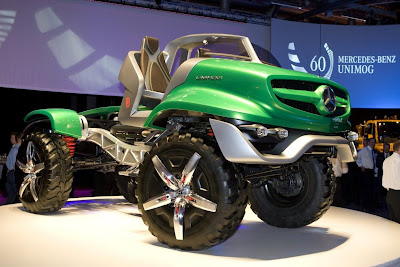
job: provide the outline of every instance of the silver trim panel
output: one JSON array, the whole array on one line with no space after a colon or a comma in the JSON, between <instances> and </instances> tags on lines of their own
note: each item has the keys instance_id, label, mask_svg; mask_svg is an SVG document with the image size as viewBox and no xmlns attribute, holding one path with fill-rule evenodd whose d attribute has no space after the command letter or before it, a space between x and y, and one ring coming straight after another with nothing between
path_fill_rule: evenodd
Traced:
<instances>
[{"instance_id":1,"label":"silver trim panel","mask_svg":"<svg viewBox=\"0 0 400 267\"><path fill-rule=\"evenodd\" d=\"M162 93L154 91L144 90L144 91L143 95L150 98L159 99L161 100L163 98L164 94L165 93Z\"/></svg>"},{"instance_id":2,"label":"silver trim panel","mask_svg":"<svg viewBox=\"0 0 400 267\"><path fill-rule=\"evenodd\" d=\"M81 124L81 138L77 139L80 141L84 141L87 137L89 133L88 130L88 122L85 116L81 115L79 115L79 117Z\"/></svg>"},{"instance_id":3,"label":"silver trim panel","mask_svg":"<svg viewBox=\"0 0 400 267\"><path fill-rule=\"evenodd\" d=\"M259 164L287 164L292 163L299 159L307 150L313 146L335 146L341 158L342 162L354 162L354 151L351 150L348 140L342 137L336 136L310 135L305 135L298 138L291 144L279 155L267 154L261 154L251 143L236 126L226 122L210 119L211 126L217 140L219 146L225 158L229 161L236 163Z\"/></svg>"},{"instance_id":4,"label":"silver trim panel","mask_svg":"<svg viewBox=\"0 0 400 267\"><path fill-rule=\"evenodd\" d=\"M135 143L135 145L130 145L123 142L114 136L108 131L103 129L97 128L89 128L88 131L89 133L86 141L94 143L101 147L105 151L115 160L119 163L125 165L138 166L143 160L146 152L150 151L151 147L142 143Z\"/></svg>"},{"instance_id":5,"label":"silver trim panel","mask_svg":"<svg viewBox=\"0 0 400 267\"><path fill-rule=\"evenodd\" d=\"M171 79L170 83L168 85L163 97L162 98L163 101L167 95L174 89L184 83L191 70L200 62L207 59L208 58L191 58L182 63L179 67L175 72Z\"/></svg>"},{"instance_id":6,"label":"silver trim panel","mask_svg":"<svg viewBox=\"0 0 400 267\"><path fill-rule=\"evenodd\" d=\"M133 100L134 102L130 111L131 116L136 112L143 94L145 90L145 81L143 75L136 57L140 57L140 51L129 51L124 61L119 74L118 78L124 86L126 91L127 90L132 93Z\"/></svg>"}]
</instances>

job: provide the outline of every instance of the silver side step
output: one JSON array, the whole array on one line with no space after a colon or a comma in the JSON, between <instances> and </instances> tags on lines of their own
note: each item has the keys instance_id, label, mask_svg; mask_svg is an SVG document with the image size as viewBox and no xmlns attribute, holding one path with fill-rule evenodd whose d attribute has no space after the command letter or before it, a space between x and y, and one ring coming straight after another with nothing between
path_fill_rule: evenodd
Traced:
<instances>
[{"instance_id":1,"label":"silver side step","mask_svg":"<svg viewBox=\"0 0 400 267\"><path fill-rule=\"evenodd\" d=\"M251 143L236 126L226 122L210 119L211 126L217 140L219 146L224 156L228 161L236 163L257 164L288 164L296 161L309 149L313 146L335 146L338 151L342 162L353 162L355 157L358 155L353 143L343 137L337 136L309 135L305 135L298 138L291 144L279 155L267 154L261 154Z\"/></svg>"},{"instance_id":2,"label":"silver side step","mask_svg":"<svg viewBox=\"0 0 400 267\"><path fill-rule=\"evenodd\" d=\"M86 141L94 143L101 147L106 152L115 160L120 164L126 165L137 166L143 161L146 152L150 151L151 147L141 142L137 142L133 145L126 144L114 136L108 131L100 128L88 128L88 134L85 140Z\"/></svg>"}]
</instances>

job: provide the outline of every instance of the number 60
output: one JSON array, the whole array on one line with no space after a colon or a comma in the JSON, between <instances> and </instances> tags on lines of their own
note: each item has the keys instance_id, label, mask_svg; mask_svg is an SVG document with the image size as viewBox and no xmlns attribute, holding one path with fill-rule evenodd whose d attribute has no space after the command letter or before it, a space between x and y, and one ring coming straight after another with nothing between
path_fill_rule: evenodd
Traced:
<instances>
[{"instance_id":1,"label":"number 60","mask_svg":"<svg viewBox=\"0 0 400 267\"><path fill-rule=\"evenodd\" d=\"M310 63L310 67L312 71L316 71L317 69L321 72L325 71L326 67L326 61L324 57L322 56L319 57L317 61L316 59L317 55L315 55L311 61Z\"/></svg>"}]
</instances>

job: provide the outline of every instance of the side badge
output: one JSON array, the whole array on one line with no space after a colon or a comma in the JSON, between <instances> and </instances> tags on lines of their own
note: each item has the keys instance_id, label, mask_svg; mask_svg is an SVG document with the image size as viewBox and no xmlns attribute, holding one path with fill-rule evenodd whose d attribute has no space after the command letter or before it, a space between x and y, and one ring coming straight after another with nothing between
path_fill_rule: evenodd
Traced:
<instances>
[{"instance_id":1,"label":"side badge","mask_svg":"<svg viewBox=\"0 0 400 267\"><path fill-rule=\"evenodd\" d=\"M129 108L130 104L130 97L127 97L125 103L126 108Z\"/></svg>"}]
</instances>

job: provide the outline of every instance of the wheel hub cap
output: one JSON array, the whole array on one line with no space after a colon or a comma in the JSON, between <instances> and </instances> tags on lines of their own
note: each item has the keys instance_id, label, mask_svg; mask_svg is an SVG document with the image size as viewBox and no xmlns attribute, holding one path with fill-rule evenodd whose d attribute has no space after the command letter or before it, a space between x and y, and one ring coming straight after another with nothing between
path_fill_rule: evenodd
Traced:
<instances>
[{"instance_id":1,"label":"wheel hub cap","mask_svg":"<svg viewBox=\"0 0 400 267\"><path fill-rule=\"evenodd\" d=\"M292 197L298 195L301 191L303 187L303 182L300 172L295 172L297 173L289 173L289 174L283 181L281 180L276 180L273 186L278 193L286 197Z\"/></svg>"},{"instance_id":2,"label":"wheel hub cap","mask_svg":"<svg viewBox=\"0 0 400 267\"><path fill-rule=\"evenodd\" d=\"M33 198L34 198L35 202L38 201L38 196L36 190L37 173L44 169L44 163L41 163L35 164L33 160L35 156L36 150L34 145L32 141L29 141L27 147L26 154L26 158L27 162L28 163L24 164L18 160L17 159L17 164L20 169L26 174L27 174L24 178L19 190L19 196L22 198L24 192L28 186L30 186L30 190Z\"/></svg>"},{"instance_id":3,"label":"wheel hub cap","mask_svg":"<svg viewBox=\"0 0 400 267\"><path fill-rule=\"evenodd\" d=\"M185 209L190 205L203 210L212 212L216 212L217 204L195 193L191 189L190 184L199 161L201 157L198 153L194 153L184 168L180 176L181 178L174 177L168 170L157 155L152 158L155 169L161 179L166 185L168 187L168 191L158 196L152 198L142 205L145 211L164 206L173 203L174 207L174 212L173 221L175 236L176 240L183 240L184 234L184 217Z\"/></svg>"}]
</instances>

